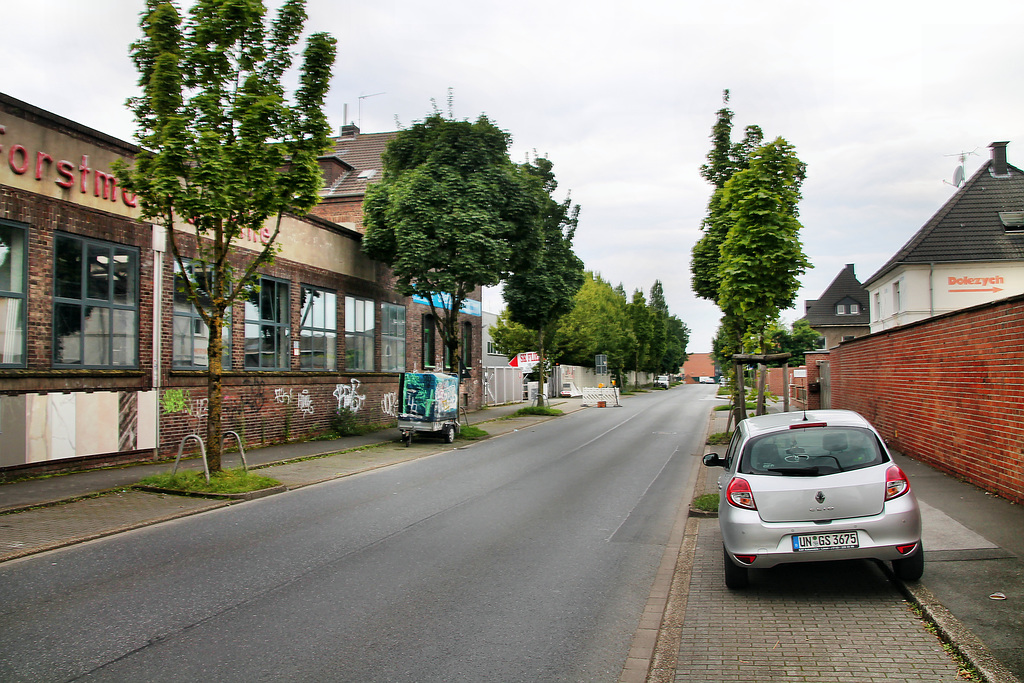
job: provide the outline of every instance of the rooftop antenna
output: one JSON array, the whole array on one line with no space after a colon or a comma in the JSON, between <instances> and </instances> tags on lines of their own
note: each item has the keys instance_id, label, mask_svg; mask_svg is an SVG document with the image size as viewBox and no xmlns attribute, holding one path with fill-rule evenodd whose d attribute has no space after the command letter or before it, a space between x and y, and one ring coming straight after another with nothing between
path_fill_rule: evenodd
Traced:
<instances>
[{"instance_id":1,"label":"rooftop antenna","mask_svg":"<svg viewBox=\"0 0 1024 683\"><path fill-rule=\"evenodd\" d=\"M965 182L966 178L965 169L965 162L968 155L976 155L977 147L975 150L968 152L963 151L957 154L948 154L943 156L952 157L959 157L960 164L955 170L953 176L953 182L943 181L946 184L951 185L957 188L961 187Z\"/></svg>"},{"instance_id":2,"label":"rooftop antenna","mask_svg":"<svg viewBox=\"0 0 1024 683\"><path fill-rule=\"evenodd\" d=\"M380 92L378 93L358 96L357 126L361 129L361 113L362 101L368 98L386 94L386 92Z\"/></svg>"}]
</instances>

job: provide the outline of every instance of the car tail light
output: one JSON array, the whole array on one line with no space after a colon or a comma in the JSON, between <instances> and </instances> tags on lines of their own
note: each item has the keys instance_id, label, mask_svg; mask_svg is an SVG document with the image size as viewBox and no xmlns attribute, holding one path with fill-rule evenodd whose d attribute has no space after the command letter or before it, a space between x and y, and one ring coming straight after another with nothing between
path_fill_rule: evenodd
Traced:
<instances>
[{"instance_id":1,"label":"car tail light","mask_svg":"<svg viewBox=\"0 0 1024 683\"><path fill-rule=\"evenodd\" d=\"M914 551L917 547L919 543L914 543L910 544L902 545L897 545L896 548L899 553L903 555L907 555Z\"/></svg>"},{"instance_id":2,"label":"car tail light","mask_svg":"<svg viewBox=\"0 0 1024 683\"><path fill-rule=\"evenodd\" d=\"M733 555L741 563L749 565L753 563L756 559L756 555Z\"/></svg>"},{"instance_id":3,"label":"car tail light","mask_svg":"<svg viewBox=\"0 0 1024 683\"><path fill-rule=\"evenodd\" d=\"M886 478L885 499L886 501L894 499L903 495L910 491L910 484L904 472L897 465L892 465L887 469Z\"/></svg>"},{"instance_id":4,"label":"car tail light","mask_svg":"<svg viewBox=\"0 0 1024 683\"><path fill-rule=\"evenodd\" d=\"M746 480L738 477L734 477L727 486L726 494L727 500L733 506L740 508L753 510L757 509L749 484Z\"/></svg>"}]
</instances>

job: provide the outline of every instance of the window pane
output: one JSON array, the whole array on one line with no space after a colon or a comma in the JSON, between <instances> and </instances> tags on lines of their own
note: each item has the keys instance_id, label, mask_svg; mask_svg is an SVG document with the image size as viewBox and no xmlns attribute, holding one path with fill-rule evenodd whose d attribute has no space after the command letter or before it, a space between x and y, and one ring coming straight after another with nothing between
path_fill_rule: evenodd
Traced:
<instances>
[{"instance_id":1,"label":"window pane","mask_svg":"<svg viewBox=\"0 0 1024 683\"><path fill-rule=\"evenodd\" d=\"M84 323L83 352L83 364L90 366L111 364L111 310L103 307L86 307L86 315Z\"/></svg>"},{"instance_id":2,"label":"window pane","mask_svg":"<svg viewBox=\"0 0 1024 683\"><path fill-rule=\"evenodd\" d=\"M81 307L77 305L65 304L59 304L55 305L54 326L55 358L58 363L67 364L78 364L82 363L81 350L81 342L82 338L81 329Z\"/></svg>"},{"instance_id":3,"label":"window pane","mask_svg":"<svg viewBox=\"0 0 1024 683\"><path fill-rule=\"evenodd\" d=\"M110 301L110 285L111 253L109 248L88 245L87 250L87 298L105 301Z\"/></svg>"},{"instance_id":4,"label":"window pane","mask_svg":"<svg viewBox=\"0 0 1024 683\"><path fill-rule=\"evenodd\" d=\"M0 292L24 293L25 289L24 259L25 253L25 231L11 226L0 225Z\"/></svg>"},{"instance_id":5,"label":"window pane","mask_svg":"<svg viewBox=\"0 0 1024 683\"><path fill-rule=\"evenodd\" d=\"M324 322L323 327L328 330L336 330L337 295L332 292L323 292L324 304Z\"/></svg>"},{"instance_id":6,"label":"window pane","mask_svg":"<svg viewBox=\"0 0 1024 683\"><path fill-rule=\"evenodd\" d=\"M132 366L136 364L136 311L118 309L114 309L112 325L112 364L118 366Z\"/></svg>"},{"instance_id":7,"label":"window pane","mask_svg":"<svg viewBox=\"0 0 1024 683\"><path fill-rule=\"evenodd\" d=\"M172 333L172 362L176 365L192 365L193 346L192 325L193 319L181 316L175 316L173 320Z\"/></svg>"},{"instance_id":8,"label":"window pane","mask_svg":"<svg viewBox=\"0 0 1024 683\"><path fill-rule=\"evenodd\" d=\"M327 332L324 338L325 370L333 371L337 369L337 335L333 332Z\"/></svg>"},{"instance_id":9,"label":"window pane","mask_svg":"<svg viewBox=\"0 0 1024 683\"><path fill-rule=\"evenodd\" d=\"M20 365L24 363L24 332L25 328L24 311L21 299L0 297L0 364Z\"/></svg>"},{"instance_id":10,"label":"window pane","mask_svg":"<svg viewBox=\"0 0 1024 683\"><path fill-rule=\"evenodd\" d=\"M250 368L259 368L260 330L260 325L247 322L244 327L244 332L245 338L244 342L245 350L245 367Z\"/></svg>"},{"instance_id":11,"label":"window pane","mask_svg":"<svg viewBox=\"0 0 1024 683\"><path fill-rule=\"evenodd\" d=\"M135 272L132 255L119 249L114 256L113 269L114 303L124 305L132 305L136 299L136 291Z\"/></svg>"},{"instance_id":12,"label":"window pane","mask_svg":"<svg viewBox=\"0 0 1024 683\"><path fill-rule=\"evenodd\" d=\"M82 246L80 242L59 236L56 239L55 272L55 295L59 297L78 299L82 298Z\"/></svg>"}]
</instances>

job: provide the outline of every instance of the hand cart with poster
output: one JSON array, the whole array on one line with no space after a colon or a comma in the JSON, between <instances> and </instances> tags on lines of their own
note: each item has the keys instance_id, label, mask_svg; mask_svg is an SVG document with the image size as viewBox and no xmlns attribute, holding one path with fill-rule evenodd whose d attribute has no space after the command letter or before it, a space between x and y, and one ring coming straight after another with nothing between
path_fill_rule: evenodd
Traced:
<instances>
[{"instance_id":1,"label":"hand cart with poster","mask_svg":"<svg viewBox=\"0 0 1024 683\"><path fill-rule=\"evenodd\" d=\"M459 419L459 376L454 374L434 373L402 373L400 384L400 410L398 416L398 426L403 440L409 447L415 432L424 432L439 436L447 443L452 443L460 430Z\"/></svg>"}]
</instances>

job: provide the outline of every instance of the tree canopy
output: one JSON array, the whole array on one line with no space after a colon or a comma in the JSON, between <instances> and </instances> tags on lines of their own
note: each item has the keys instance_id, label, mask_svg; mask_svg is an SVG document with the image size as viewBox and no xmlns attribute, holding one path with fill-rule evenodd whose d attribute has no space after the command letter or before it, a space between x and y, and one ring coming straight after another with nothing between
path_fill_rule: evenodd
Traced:
<instances>
[{"instance_id":1,"label":"tree canopy","mask_svg":"<svg viewBox=\"0 0 1024 683\"><path fill-rule=\"evenodd\" d=\"M132 166L118 165L115 169L124 186L139 196L142 218L164 225L187 297L209 329L207 445L211 470L220 470L221 438L221 330L228 309L252 290L260 267L272 261L283 214L306 214L318 201L322 182L317 159L327 147L330 129L323 111L337 41L325 33L314 33L307 39L293 101L288 101L282 82L293 61L292 48L299 42L306 17L304 0L285 0L273 21L266 23L266 9L260 0L196 0L185 19L172 2L148 0L140 22L142 37L131 45L131 57L139 73L142 94L128 100L137 124L136 138L141 149ZM234 250L233 243L248 230L259 232L270 223L274 229L260 252ZM186 230L191 233L194 255L187 266L183 252Z\"/></svg>"},{"instance_id":2,"label":"tree canopy","mask_svg":"<svg viewBox=\"0 0 1024 683\"><path fill-rule=\"evenodd\" d=\"M459 360L459 313L468 296L478 287L491 286L525 267L539 240L544 194L537 176L508 159L510 136L482 115L474 122L455 120L436 112L395 136L384 151L382 180L368 188L364 202L364 253L392 267L400 294L423 296L430 304L442 338L454 363ZM444 302L439 312L437 298Z\"/></svg>"},{"instance_id":3,"label":"tree canopy","mask_svg":"<svg viewBox=\"0 0 1024 683\"><path fill-rule=\"evenodd\" d=\"M540 239L527 264L508 277L503 288L503 293L510 319L536 331L541 361L539 365L539 382L543 387L546 345L544 332L572 309L575 295L583 283L584 266L571 247L579 219L579 205L573 205L568 197L562 202L555 201L551 195L557 187L552 162L544 157L522 165L526 173L537 178L545 197L541 200ZM538 406L543 402L543 391L538 396Z\"/></svg>"}]
</instances>

